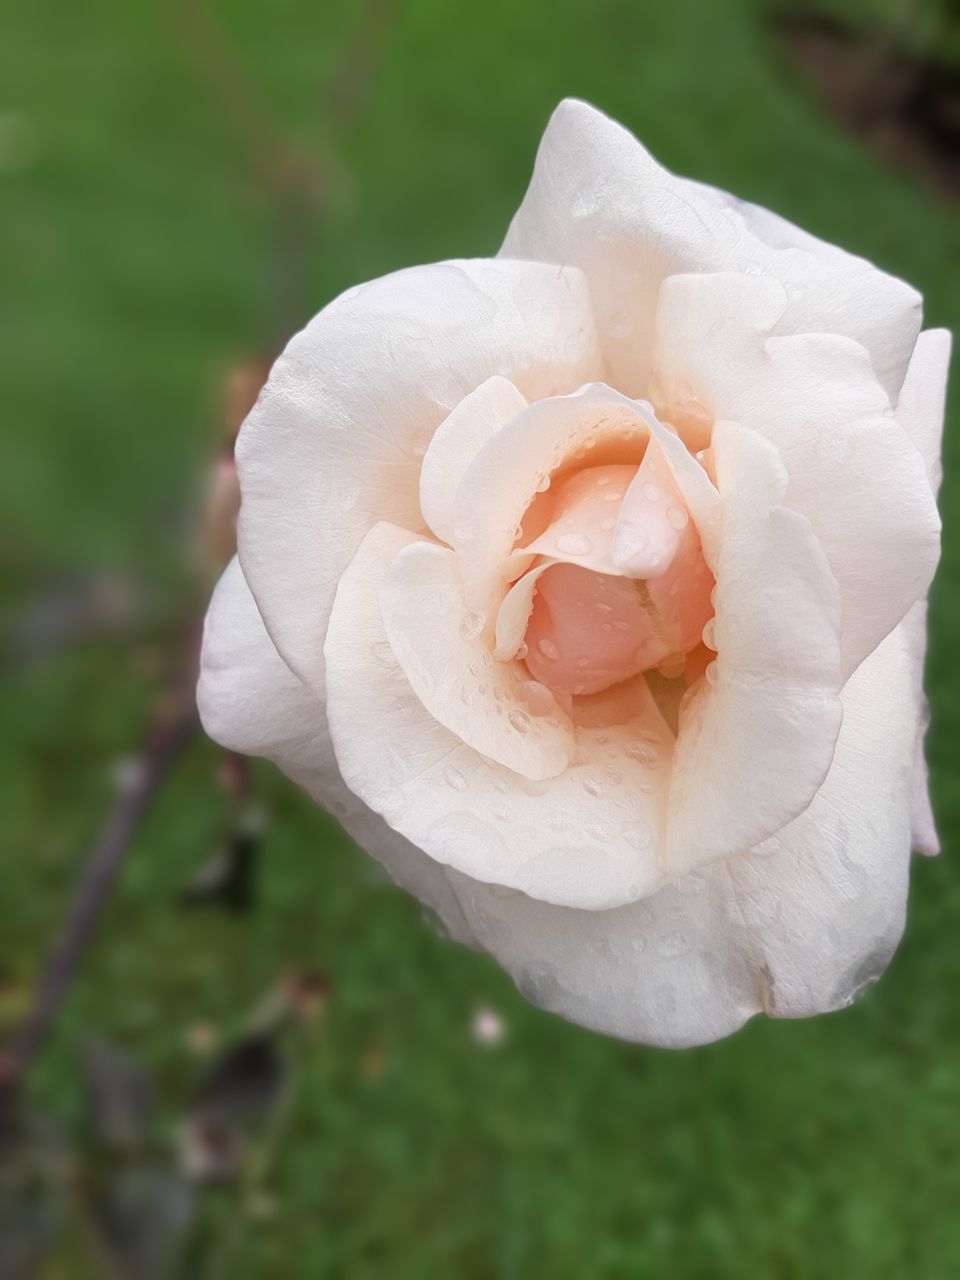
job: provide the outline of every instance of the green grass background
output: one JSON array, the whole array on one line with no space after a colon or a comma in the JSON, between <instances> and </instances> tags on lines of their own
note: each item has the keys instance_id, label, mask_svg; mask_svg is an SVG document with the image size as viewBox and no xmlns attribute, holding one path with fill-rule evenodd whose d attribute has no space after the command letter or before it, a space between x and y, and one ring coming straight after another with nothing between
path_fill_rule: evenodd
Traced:
<instances>
[{"instance_id":1,"label":"green grass background","mask_svg":"<svg viewBox=\"0 0 960 1280\"><path fill-rule=\"evenodd\" d=\"M335 982L329 1012L300 1055L301 1091L269 1184L273 1214L240 1222L231 1277L291 1277L948 1277L960 1273L960 787L960 680L960 460L956 414L946 444L945 553L932 604L930 757L945 857L915 862L908 934L886 978L850 1011L808 1023L756 1021L729 1042L678 1055L602 1040L527 1007L491 962L433 937L414 904L382 883L333 825L266 766L257 781L271 814L257 911L239 919L176 910L174 897L213 841L222 815L211 746L199 746L180 768L145 827L35 1083L36 1096L72 1125L81 1107L74 1052L84 1029L105 1031L154 1072L169 1128L199 1066L185 1039L198 1022L230 1033L285 969L322 967ZM184 518L215 444L212 405L221 370L263 344L273 217L235 132L198 83L175 33L175 5L143 0L17 0L6 5L0 56L0 117L13 112L26 151L0 164L0 520L4 610L15 619L42 583L95 568L131 573L163 607L184 585ZM374 86L354 123L340 132L320 112L322 83L362 14L356 6L307 0L236 0L218 7L225 30L292 136L334 157L339 178L330 213L315 229L301 285L309 313L349 284L412 262L493 253L523 191L547 114L563 95L584 96L633 128L668 166L766 204L914 282L926 293L928 323L956 327L960 313L960 218L912 178L892 171L823 114L767 37L755 1L493 0L470 6L435 0L401 2ZM114 762L135 747L151 688L122 647L96 639L18 668L4 689L0 784L0 962L14 994L29 985L109 795ZM482 1052L468 1034L476 1006L493 1005L507 1022L507 1043ZM70 1279L100 1273L71 1247L43 1274Z\"/></svg>"}]
</instances>

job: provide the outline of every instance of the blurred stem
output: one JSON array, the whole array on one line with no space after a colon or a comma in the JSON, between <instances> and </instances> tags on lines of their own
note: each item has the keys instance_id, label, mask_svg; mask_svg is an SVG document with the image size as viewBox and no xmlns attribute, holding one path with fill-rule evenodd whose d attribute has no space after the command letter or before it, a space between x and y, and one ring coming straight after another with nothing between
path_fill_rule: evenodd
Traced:
<instances>
[{"instance_id":1,"label":"blurred stem","mask_svg":"<svg viewBox=\"0 0 960 1280\"><path fill-rule=\"evenodd\" d=\"M115 800L97 840L87 857L71 904L42 972L33 1006L19 1029L12 1047L0 1061L0 1115L10 1115L21 1080L39 1052L61 1008L127 853L153 800L175 762L195 736L200 725L192 696L179 696L172 709L151 734L145 751L119 785Z\"/></svg>"}]
</instances>

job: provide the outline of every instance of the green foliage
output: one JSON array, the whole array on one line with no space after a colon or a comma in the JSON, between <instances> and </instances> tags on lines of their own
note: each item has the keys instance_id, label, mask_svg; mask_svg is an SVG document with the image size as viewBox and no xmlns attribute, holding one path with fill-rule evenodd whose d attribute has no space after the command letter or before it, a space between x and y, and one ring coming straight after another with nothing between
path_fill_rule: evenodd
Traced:
<instances>
[{"instance_id":1,"label":"green foliage","mask_svg":"<svg viewBox=\"0 0 960 1280\"><path fill-rule=\"evenodd\" d=\"M297 1090L266 1180L272 1209L211 1192L208 1230L238 1232L230 1277L464 1277L946 1277L960 1270L960 1103L957 918L960 907L960 681L960 464L955 415L946 450L944 562L934 595L929 680L935 718L930 748L946 857L915 864L908 934L888 976L852 1010L811 1023L755 1023L729 1042L678 1056L596 1038L527 1007L492 963L433 937L414 904L388 888L330 822L266 766L255 772L269 815L255 911L245 915L181 910L176 899L214 845L224 817L212 746L199 745L178 770L146 825L34 1085L36 1097L74 1132L83 1108L76 1053L87 1028L105 1034L150 1071L162 1111L157 1142L167 1149L203 1065L190 1041L197 1027L237 1036L249 1011L289 970L323 970L334 983L327 1013L294 1053ZM234 110L220 111L191 67L181 5L15 0L0 50L0 256L5 304L0 312L0 552L12 571L2 601L16 625L52 581L107 571L133 576L148 621L136 645L95 637L48 655L22 655L4 698L0 790L4 845L0 924L0 1019L16 1016L110 794L110 769L134 747L150 699L149 658L184 580L184 529L213 446L216 388L226 366L269 341L277 221ZM300 271L297 323L346 285L411 262L493 252L528 177L537 139L553 104L567 93L587 97L634 129L669 166L766 204L915 282L926 294L928 323L956 325L960 300L960 219L911 178L893 172L821 114L766 37L756 3L498 0L470 8L428 0L400 4L368 96L345 130L324 106L323 84L364 15L353 5L236 0L219 5L223 26L287 134L324 159L333 185ZM509 1028L505 1045L484 1051L470 1039L470 1016L480 1004L499 1009ZM70 1236L45 1274L70 1280L93 1274Z\"/></svg>"}]
</instances>

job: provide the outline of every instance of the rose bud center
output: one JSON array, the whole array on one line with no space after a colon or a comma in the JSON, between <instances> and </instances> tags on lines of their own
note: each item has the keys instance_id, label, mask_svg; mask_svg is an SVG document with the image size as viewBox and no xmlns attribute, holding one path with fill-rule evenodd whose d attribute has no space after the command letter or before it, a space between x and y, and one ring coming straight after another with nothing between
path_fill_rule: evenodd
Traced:
<instances>
[{"instance_id":1,"label":"rose bud center","mask_svg":"<svg viewBox=\"0 0 960 1280\"><path fill-rule=\"evenodd\" d=\"M715 582L703 558L699 535L658 443L650 441L640 465L608 465L585 468L563 479L555 489L551 522L534 541L523 547L525 570L506 597L498 624L499 656L523 656L534 679L558 693L594 694L639 674L658 668L666 676L683 675L689 654L701 647L704 630L714 613L710 597Z\"/></svg>"}]
</instances>

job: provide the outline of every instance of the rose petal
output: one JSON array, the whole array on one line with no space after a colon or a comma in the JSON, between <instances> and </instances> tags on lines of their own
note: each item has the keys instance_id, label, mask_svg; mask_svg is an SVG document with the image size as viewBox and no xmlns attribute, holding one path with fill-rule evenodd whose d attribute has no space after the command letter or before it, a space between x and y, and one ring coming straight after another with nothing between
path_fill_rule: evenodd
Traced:
<instances>
[{"instance_id":1,"label":"rose petal","mask_svg":"<svg viewBox=\"0 0 960 1280\"><path fill-rule=\"evenodd\" d=\"M842 692L844 715L833 768L807 810L766 845L684 877L643 901L602 913L560 908L520 895L507 896L452 872L450 877L478 940L513 975L528 1000L584 1026L628 1040L674 1048L706 1043L732 1033L756 1012L795 1018L842 1007L886 966L902 932L908 868L909 762L912 754L915 709L906 640L899 629L864 662Z\"/></svg>"},{"instance_id":2,"label":"rose petal","mask_svg":"<svg viewBox=\"0 0 960 1280\"><path fill-rule=\"evenodd\" d=\"M897 405L897 418L910 436L924 460L932 491L938 493L942 472L940 457L944 420L946 383L952 338L946 330L929 330L920 335ZM930 857L940 852L940 844L930 800L928 772L924 752L924 740L929 724L929 707L923 692L923 678L927 644L927 609L925 600L916 604L907 615L904 624L911 641L914 658L915 686L920 709L914 778L913 848Z\"/></svg>"},{"instance_id":3,"label":"rose petal","mask_svg":"<svg viewBox=\"0 0 960 1280\"><path fill-rule=\"evenodd\" d=\"M466 946L477 945L440 866L388 826L353 795L340 777L321 704L282 660L267 633L237 560L232 560L214 591L205 622L197 700L203 726L211 738L230 750L271 759L321 806L333 813L362 848L382 864L395 882L434 911L449 935Z\"/></svg>"},{"instance_id":4,"label":"rose petal","mask_svg":"<svg viewBox=\"0 0 960 1280\"><path fill-rule=\"evenodd\" d=\"M633 688L619 724L577 727L577 760L559 777L535 783L485 758L437 722L412 691L388 644L378 602L391 561L415 536L387 525L378 525L368 535L340 583L326 641L329 722L338 762L349 788L398 831L439 862L455 867L473 878L532 894L546 901L599 910L637 897L662 881L663 869L658 857L660 827L672 738L641 680ZM546 691L531 680L531 717Z\"/></svg>"},{"instance_id":5,"label":"rose petal","mask_svg":"<svg viewBox=\"0 0 960 1280\"><path fill-rule=\"evenodd\" d=\"M420 460L436 428L463 398L494 373L510 379L523 395L534 398L571 390L599 372L600 360L585 282L578 271L502 260L481 260L411 268L351 290L329 305L287 346L239 437L237 455L243 499L238 534L240 560L274 642L289 665L318 693L323 689L322 642L338 579L368 529L380 518L418 529Z\"/></svg>"},{"instance_id":6,"label":"rose petal","mask_svg":"<svg viewBox=\"0 0 960 1280\"><path fill-rule=\"evenodd\" d=\"M900 387L920 325L921 298L911 287L856 257L804 234L781 219L697 183L674 177L659 165L628 131L582 101L566 100L555 110L541 142L531 183L500 251L506 256L577 265L587 274L611 380L628 395L643 395L649 379L654 311L660 282L674 273L728 271L775 277L787 287L790 302L777 327L780 333L823 331L844 334L861 342L869 351L878 375L892 394Z\"/></svg>"},{"instance_id":7,"label":"rose petal","mask_svg":"<svg viewBox=\"0 0 960 1280\"><path fill-rule=\"evenodd\" d=\"M944 425L946 390L952 341L951 334L945 329L926 330L919 336L897 404L896 416L924 460L931 486L936 495L939 489L942 474L941 453Z\"/></svg>"},{"instance_id":8,"label":"rose petal","mask_svg":"<svg viewBox=\"0 0 960 1280\"><path fill-rule=\"evenodd\" d=\"M533 715L527 697L529 676L522 663L496 661L480 622L465 606L454 552L434 544L416 543L401 550L389 567L380 596L381 613L389 645L412 689L436 721L484 756L529 779L542 780L556 776L571 763L575 747L573 726L554 698L545 691Z\"/></svg>"},{"instance_id":9,"label":"rose petal","mask_svg":"<svg viewBox=\"0 0 960 1280\"><path fill-rule=\"evenodd\" d=\"M717 496L707 476L679 439L658 422L648 405L627 399L603 384L591 384L570 395L544 399L531 405L500 431L479 452L465 474L457 493L454 541L469 607L487 618L495 616L503 600L505 587L524 568L524 554L511 554L523 514L548 476L581 449L585 458L589 443L591 459L607 465L618 452L640 454L651 436L658 441L686 505L701 534L708 564L715 536Z\"/></svg>"},{"instance_id":10,"label":"rose petal","mask_svg":"<svg viewBox=\"0 0 960 1280\"><path fill-rule=\"evenodd\" d=\"M778 830L810 803L830 766L840 722L839 611L836 583L806 520L779 505L787 479L774 449L758 435L732 423L717 423L713 442L722 507L722 532L716 570L714 634L704 640L719 656L682 706L669 803L667 838L669 866L677 873L754 844Z\"/></svg>"},{"instance_id":11,"label":"rose petal","mask_svg":"<svg viewBox=\"0 0 960 1280\"><path fill-rule=\"evenodd\" d=\"M687 397L707 406L713 417L738 421L772 441L783 456L790 479L784 504L808 518L839 584L843 617L843 671L847 676L925 592L939 557L939 521L922 460L906 434L889 413L886 395L876 381L865 350L847 338L821 334L768 337L785 305L785 294L777 281L724 274L674 277L664 283L658 308L656 347L658 409L668 417L675 407L680 417Z\"/></svg>"},{"instance_id":12,"label":"rose petal","mask_svg":"<svg viewBox=\"0 0 960 1280\"><path fill-rule=\"evenodd\" d=\"M448 544L453 542L454 502L457 488L470 463L485 443L529 403L506 377L494 376L483 383L459 403L437 429L424 456L420 479L420 503L423 516L437 537Z\"/></svg>"}]
</instances>

